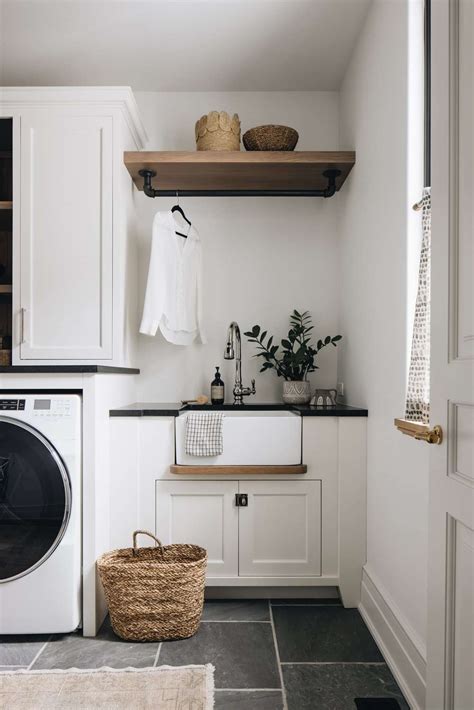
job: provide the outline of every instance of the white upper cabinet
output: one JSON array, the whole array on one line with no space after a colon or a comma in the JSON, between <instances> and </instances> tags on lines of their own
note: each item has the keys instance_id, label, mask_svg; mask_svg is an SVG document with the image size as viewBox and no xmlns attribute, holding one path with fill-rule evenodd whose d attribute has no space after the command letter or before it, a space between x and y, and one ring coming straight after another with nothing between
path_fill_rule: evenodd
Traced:
<instances>
[{"instance_id":1,"label":"white upper cabinet","mask_svg":"<svg viewBox=\"0 0 474 710\"><path fill-rule=\"evenodd\" d=\"M113 358L112 323L113 314L112 297L113 221L112 216L113 186L112 117L66 116L52 117L40 109L21 116L21 157L20 298L21 306L20 337L20 359L109 359Z\"/></svg>"},{"instance_id":2,"label":"white upper cabinet","mask_svg":"<svg viewBox=\"0 0 474 710\"><path fill-rule=\"evenodd\" d=\"M58 88L33 89L9 88L1 91L0 116L13 118L13 364L51 364L100 363L119 366L134 366L134 354L138 332L136 235L134 231L134 202L132 184L123 162L123 151L142 148L146 139L131 90L122 88Z\"/></svg>"}]
</instances>

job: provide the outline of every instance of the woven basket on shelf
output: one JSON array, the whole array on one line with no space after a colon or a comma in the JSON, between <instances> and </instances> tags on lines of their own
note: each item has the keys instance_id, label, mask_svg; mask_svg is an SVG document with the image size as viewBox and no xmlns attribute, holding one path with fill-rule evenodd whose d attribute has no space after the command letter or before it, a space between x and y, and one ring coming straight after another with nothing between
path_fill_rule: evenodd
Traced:
<instances>
[{"instance_id":1,"label":"woven basket on shelf","mask_svg":"<svg viewBox=\"0 0 474 710\"><path fill-rule=\"evenodd\" d=\"M120 549L103 554L97 563L107 602L111 621L114 632L123 639L134 641L150 641L187 638L196 633L200 623L203 607L207 551L195 545L176 544L163 547L158 539L149 532L138 530L133 533L133 548ZM137 534L145 534L154 539L157 547L137 548Z\"/></svg>"},{"instance_id":2,"label":"woven basket on shelf","mask_svg":"<svg viewBox=\"0 0 474 710\"><path fill-rule=\"evenodd\" d=\"M230 151L240 151L240 120L238 115L234 114L232 118L224 111L212 111L206 115L204 115L195 123L195 130L196 146L198 151L221 151L225 150Z\"/></svg>"},{"instance_id":3,"label":"woven basket on shelf","mask_svg":"<svg viewBox=\"0 0 474 710\"><path fill-rule=\"evenodd\" d=\"M293 151L298 141L299 135L297 131L290 127L279 125L262 125L248 130L244 134L242 138L245 147L247 151Z\"/></svg>"}]
</instances>

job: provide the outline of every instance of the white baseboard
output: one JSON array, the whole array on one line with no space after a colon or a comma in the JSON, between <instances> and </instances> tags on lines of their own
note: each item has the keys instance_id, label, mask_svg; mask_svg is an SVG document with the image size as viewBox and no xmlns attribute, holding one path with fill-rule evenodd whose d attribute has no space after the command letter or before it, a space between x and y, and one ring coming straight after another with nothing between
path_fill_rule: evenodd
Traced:
<instances>
[{"instance_id":1,"label":"white baseboard","mask_svg":"<svg viewBox=\"0 0 474 710\"><path fill-rule=\"evenodd\" d=\"M365 567L363 572L361 602L359 610L376 641L388 665L407 700L412 710L422 710L425 706L426 684L426 664L424 650L406 622L404 622L380 584L375 582Z\"/></svg>"}]
</instances>

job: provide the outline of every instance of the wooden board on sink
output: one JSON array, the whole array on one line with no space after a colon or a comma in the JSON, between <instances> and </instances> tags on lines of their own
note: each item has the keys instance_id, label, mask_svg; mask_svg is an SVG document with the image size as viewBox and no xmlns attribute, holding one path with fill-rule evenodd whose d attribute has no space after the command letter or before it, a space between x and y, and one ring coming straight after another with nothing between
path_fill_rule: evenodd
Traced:
<instances>
[{"instance_id":1,"label":"wooden board on sink","mask_svg":"<svg viewBox=\"0 0 474 710\"><path fill-rule=\"evenodd\" d=\"M175 464L170 466L170 472L174 474L195 475L193 474L216 475L231 475L235 476L248 474L267 475L276 475L281 474L285 475L294 474L305 474L307 471L307 465L302 464L296 465L233 465L229 466L209 465L179 465Z\"/></svg>"}]
</instances>

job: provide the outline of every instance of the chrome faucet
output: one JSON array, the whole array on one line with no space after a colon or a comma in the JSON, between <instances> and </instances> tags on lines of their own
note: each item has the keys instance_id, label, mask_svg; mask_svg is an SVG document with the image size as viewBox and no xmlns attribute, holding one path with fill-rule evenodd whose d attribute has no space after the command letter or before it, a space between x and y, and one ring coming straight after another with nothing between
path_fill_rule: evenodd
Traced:
<instances>
[{"instance_id":1,"label":"chrome faucet","mask_svg":"<svg viewBox=\"0 0 474 710\"><path fill-rule=\"evenodd\" d=\"M241 359L241 339L240 328L234 320L230 325L228 331L226 348L224 354L224 359L229 360L236 359L236 365L235 384L233 390L234 400L234 404L243 404L243 397L256 393L255 380L251 380L252 387L243 387L242 382Z\"/></svg>"}]
</instances>

